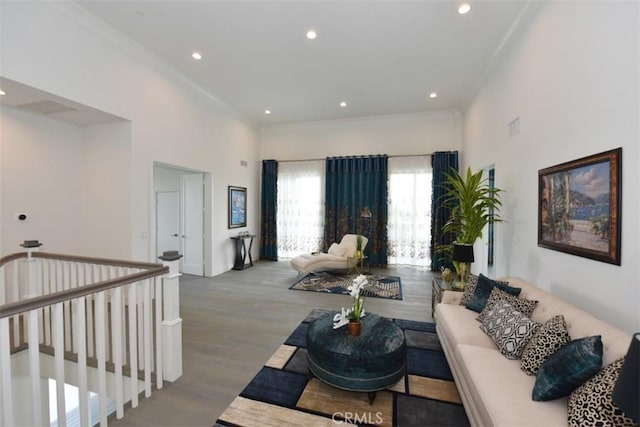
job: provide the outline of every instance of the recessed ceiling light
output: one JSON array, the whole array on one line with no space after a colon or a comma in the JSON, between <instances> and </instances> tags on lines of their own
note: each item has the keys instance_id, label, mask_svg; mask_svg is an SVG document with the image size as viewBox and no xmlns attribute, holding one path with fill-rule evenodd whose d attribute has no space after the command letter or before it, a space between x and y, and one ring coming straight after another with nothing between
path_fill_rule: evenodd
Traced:
<instances>
[{"instance_id":1,"label":"recessed ceiling light","mask_svg":"<svg viewBox=\"0 0 640 427\"><path fill-rule=\"evenodd\" d=\"M314 30L310 30L306 32L306 37L311 40L316 39L317 35L317 34Z\"/></svg>"},{"instance_id":2,"label":"recessed ceiling light","mask_svg":"<svg viewBox=\"0 0 640 427\"><path fill-rule=\"evenodd\" d=\"M468 3L464 3L459 6L458 11L459 14L464 14L468 13L471 9L471 7Z\"/></svg>"},{"instance_id":3,"label":"recessed ceiling light","mask_svg":"<svg viewBox=\"0 0 640 427\"><path fill-rule=\"evenodd\" d=\"M202 55L198 52L196 51L192 53L192 58L197 60L201 60L202 59Z\"/></svg>"},{"instance_id":4,"label":"recessed ceiling light","mask_svg":"<svg viewBox=\"0 0 640 427\"><path fill-rule=\"evenodd\" d=\"M344 101L343 101L339 103L340 107L345 108L347 105L348 104Z\"/></svg>"},{"instance_id":5,"label":"recessed ceiling light","mask_svg":"<svg viewBox=\"0 0 640 427\"><path fill-rule=\"evenodd\" d=\"M431 99L437 98L437 96L438 96L436 92L433 92L429 94L429 98L433 98Z\"/></svg>"},{"instance_id":6,"label":"recessed ceiling light","mask_svg":"<svg viewBox=\"0 0 640 427\"><path fill-rule=\"evenodd\" d=\"M6 92L1 89L0 90L0 96L6 95Z\"/></svg>"},{"instance_id":7,"label":"recessed ceiling light","mask_svg":"<svg viewBox=\"0 0 640 427\"><path fill-rule=\"evenodd\" d=\"M271 111L267 109L267 110L264 111L265 116L266 115L270 115L271 113Z\"/></svg>"}]
</instances>

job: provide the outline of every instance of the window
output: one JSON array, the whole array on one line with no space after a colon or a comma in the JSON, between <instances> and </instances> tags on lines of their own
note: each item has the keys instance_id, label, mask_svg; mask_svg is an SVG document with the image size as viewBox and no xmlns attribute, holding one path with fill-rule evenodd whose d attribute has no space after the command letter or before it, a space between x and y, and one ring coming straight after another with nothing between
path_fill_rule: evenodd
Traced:
<instances>
[{"instance_id":1,"label":"window","mask_svg":"<svg viewBox=\"0 0 640 427\"><path fill-rule=\"evenodd\" d=\"M311 253L322 249L324 214L324 193L325 167L323 159L316 161L280 162L278 166L277 210L278 256L282 258L292 258L304 253Z\"/></svg>"},{"instance_id":2,"label":"window","mask_svg":"<svg viewBox=\"0 0 640 427\"><path fill-rule=\"evenodd\" d=\"M388 164L389 176L388 236L388 264L411 265L429 267L431 262L430 255L431 225L431 204L432 176L430 156L415 156L411 157L391 157Z\"/></svg>"}]
</instances>

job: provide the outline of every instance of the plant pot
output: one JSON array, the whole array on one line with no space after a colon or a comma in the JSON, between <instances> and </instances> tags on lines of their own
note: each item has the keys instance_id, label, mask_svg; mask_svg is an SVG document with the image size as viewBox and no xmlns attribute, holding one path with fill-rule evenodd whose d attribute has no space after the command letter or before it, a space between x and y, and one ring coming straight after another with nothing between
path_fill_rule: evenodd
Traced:
<instances>
[{"instance_id":1,"label":"plant pot","mask_svg":"<svg viewBox=\"0 0 640 427\"><path fill-rule=\"evenodd\" d=\"M347 327L348 335L355 336L359 336L361 332L361 322L359 321L349 321L347 325Z\"/></svg>"}]
</instances>

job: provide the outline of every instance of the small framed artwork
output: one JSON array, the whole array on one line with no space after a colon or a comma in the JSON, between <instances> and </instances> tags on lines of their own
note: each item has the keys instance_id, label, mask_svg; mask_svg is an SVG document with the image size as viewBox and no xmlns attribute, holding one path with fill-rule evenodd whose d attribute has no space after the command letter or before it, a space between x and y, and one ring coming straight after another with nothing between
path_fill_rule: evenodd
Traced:
<instances>
[{"instance_id":1,"label":"small framed artwork","mask_svg":"<svg viewBox=\"0 0 640 427\"><path fill-rule=\"evenodd\" d=\"M539 171L538 236L538 246L617 265L620 265L621 235L621 166L622 148L612 150L553 166Z\"/></svg>"},{"instance_id":2,"label":"small framed artwork","mask_svg":"<svg viewBox=\"0 0 640 427\"><path fill-rule=\"evenodd\" d=\"M242 187L228 186L228 228L237 228L246 226L246 209L247 205L246 192L247 192L246 188Z\"/></svg>"}]
</instances>

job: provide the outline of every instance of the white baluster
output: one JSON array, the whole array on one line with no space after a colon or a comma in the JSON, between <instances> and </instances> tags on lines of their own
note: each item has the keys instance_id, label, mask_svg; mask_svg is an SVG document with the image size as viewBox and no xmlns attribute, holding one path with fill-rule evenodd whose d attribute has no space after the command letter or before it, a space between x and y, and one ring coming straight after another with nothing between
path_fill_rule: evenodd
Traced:
<instances>
[{"instance_id":1,"label":"white baluster","mask_svg":"<svg viewBox=\"0 0 640 427\"><path fill-rule=\"evenodd\" d=\"M31 402L32 408L33 425L38 426L43 425L42 415L41 386L40 361L39 340L39 327L38 318L40 310L37 309L29 311L28 334L29 373L31 384L31 394L32 398Z\"/></svg>"},{"instance_id":2,"label":"white baluster","mask_svg":"<svg viewBox=\"0 0 640 427\"><path fill-rule=\"evenodd\" d=\"M54 349L54 359L55 369L56 389L58 424L59 425L66 425L65 395L64 388L65 383L64 368L64 346L63 315L63 303L57 303L54 307L54 323L53 327Z\"/></svg>"},{"instance_id":3,"label":"white baluster","mask_svg":"<svg viewBox=\"0 0 640 427\"><path fill-rule=\"evenodd\" d=\"M163 351L162 330L162 309L163 305L162 300L162 281L160 277L156 277L154 280L155 298L155 319L156 331L155 335L156 339L156 344L155 348L156 360L155 371L156 369L156 387L160 390L163 386L163 360L162 355Z\"/></svg>"},{"instance_id":4,"label":"white baluster","mask_svg":"<svg viewBox=\"0 0 640 427\"><path fill-rule=\"evenodd\" d=\"M118 287L112 290L111 306L112 308L112 343L113 353L115 393L116 413L116 417L120 420L124 415L123 376L122 375L122 315L122 288Z\"/></svg>"},{"instance_id":5,"label":"white baluster","mask_svg":"<svg viewBox=\"0 0 640 427\"><path fill-rule=\"evenodd\" d=\"M106 323L105 308L105 291L96 294L95 301L95 310L96 318L95 322L96 336L96 355L98 367L98 390L100 406L100 423L103 427L107 425L107 405L106 360L106 354L105 343L106 339L105 332L107 327Z\"/></svg>"},{"instance_id":6,"label":"white baluster","mask_svg":"<svg viewBox=\"0 0 640 427\"><path fill-rule=\"evenodd\" d=\"M78 388L79 398L80 426L89 426L89 407L88 398L89 392L87 382L87 361L86 338L86 326L85 297L81 297L76 300L77 307L76 318L77 330L78 334L76 346L78 361L77 365L78 373Z\"/></svg>"},{"instance_id":7,"label":"white baluster","mask_svg":"<svg viewBox=\"0 0 640 427\"><path fill-rule=\"evenodd\" d=\"M0 414L0 426L5 427L11 427L15 426L13 412L13 385L11 367L11 358L10 351L11 349L9 333L9 318L0 318L0 377L2 388L2 411Z\"/></svg>"},{"instance_id":8,"label":"white baluster","mask_svg":"<svg viewBox=\"0 0 640 427\"><path fill-rule=\"evenodd\" d=\"M148 279L143 281L144 302L143 300L144 323L144 362L145 370L144 368L145 384L145 397L150 397L151 393L151 373L152 369L151 365L152 357L152 336L151 309L150 280Z\"/></svg>"},{"instance_id":9,"label":"white baluster","mask_svg":"<svg viewBox=\"0 0 640 427\"><path fill-rule=\"evenodd\" d=\"M137 376L138 372L137 329L137 315L136 304L137 288L136 283L128 284L128 295L129 331L129 361L131 373L130 374L131 402L133 408L138 407L138 381Z\"/></svg>"}]
</instances>

